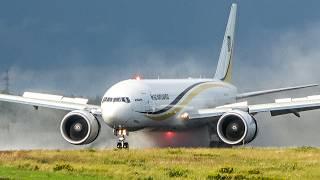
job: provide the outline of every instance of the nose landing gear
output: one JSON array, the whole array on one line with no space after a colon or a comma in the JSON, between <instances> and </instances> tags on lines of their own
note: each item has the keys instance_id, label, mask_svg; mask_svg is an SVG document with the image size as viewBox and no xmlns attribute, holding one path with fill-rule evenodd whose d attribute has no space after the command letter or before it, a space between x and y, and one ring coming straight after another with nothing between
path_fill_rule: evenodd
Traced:
<instances>
[{"instance_id":1,"label":"nose landing gear","mask_svg":"<svg viewBox=\"0 0 320 180\"><path fill-rule=\"evenodd\" d=\"M117 148L120 149L128 149L129 147L128 141L127 143L125 137L128 136L128 133L126 129L114 129L114 135L120 138L118 139Z\"/></svg>"}]
</instances>

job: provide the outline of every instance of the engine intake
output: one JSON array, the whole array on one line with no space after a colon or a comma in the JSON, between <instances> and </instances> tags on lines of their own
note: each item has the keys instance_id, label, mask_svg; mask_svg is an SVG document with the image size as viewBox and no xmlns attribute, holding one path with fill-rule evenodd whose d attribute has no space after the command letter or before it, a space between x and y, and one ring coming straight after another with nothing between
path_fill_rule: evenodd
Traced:
<instances>
[{"instance_id":1,"label":"engine intake","mask_svg":"<svg viewBox=\"0 0 320 180\"><path fill-rule=\"evenodd\" d=\"M99 134L100 130L100 126L99 122L94 115L93 115L89 112L85 111L78 110L70 112L66 115L65 116L61 122L60 126L60 130L62 135L65 140L72 144L79 145L84 144L88 144L92 142L96 139Z\"/></svg>"},{"instance_id":2,"label":"engine intake","mask_svg":"<svg viewBox=\"0 0 320 180\"><path fill-rule=\"evenodd\" d=\"M256 121L253 116L252 116L246 112L238 110L233 110L222 115L219 120L217 124L217 131L218 135L223 142L230 145L235 145L243 143L247 144L248 143L255 139L255 138L257 134L257 125Z\"/></svg>"}]
</instances>

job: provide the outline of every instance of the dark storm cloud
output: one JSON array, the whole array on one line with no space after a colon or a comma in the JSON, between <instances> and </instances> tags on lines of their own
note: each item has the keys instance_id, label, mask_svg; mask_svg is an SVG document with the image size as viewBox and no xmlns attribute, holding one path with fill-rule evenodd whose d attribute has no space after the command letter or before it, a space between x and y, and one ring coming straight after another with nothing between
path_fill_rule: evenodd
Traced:
<instances>
[{"instance_id":1,"label":"dark storm cloud","mask_svg":"<svg viewBox=\"0 0 320 180\"><path fill-rule=\"evenodd\" d=\"M95 83L97 94L101 93L108 86L117 81L128 78L137 73L141 73L148 77L152 77L164 74L162 69L175 70L168 68L172 63L177 65L187 63L189 59L196 62L197 66L203 66L190 74L191 69L173 74L169 74L172 78L176 77L201 76L212 76L216 63L223 35L231 1L159 1L139 0L137 1L45 1L2 1L0 8L0 47L1 71L8 68L21 69L22 73L47 74L38 82L39 90L51 91L60 86L66 87L60 90L67 93L75 88L69 83L75 76L64 76L63 80L57 82L61 77L53 75L62 72L86 77L81 81ZM259 1L239 1L239 16L236 47L236 57L241 59L241 64L253 64L257 66L262 66L271 62L261 59L261 54L268 55L270 45L289 29L300 28L317 21L320 17L316 8L319 2L315 1L301 2L303 1ZM20 92L30 88L37 89L17 80L12 86L13 90ZM87 88L80 92L86 95L92 95L92 91ZM146 68L139 68L147 62L151 62ZM107 77L103 77L104 72L113 72ZM100 72L83 69L94 69L98 67ZM93 82L93 77L102 77ZM149 69L156 73L150 74ZM122 76L118 75L117 71L121 72ZM50 84L47 88L46 80ZM157 55L155 59L150 58Z\"/></svg>"}]
</instances>

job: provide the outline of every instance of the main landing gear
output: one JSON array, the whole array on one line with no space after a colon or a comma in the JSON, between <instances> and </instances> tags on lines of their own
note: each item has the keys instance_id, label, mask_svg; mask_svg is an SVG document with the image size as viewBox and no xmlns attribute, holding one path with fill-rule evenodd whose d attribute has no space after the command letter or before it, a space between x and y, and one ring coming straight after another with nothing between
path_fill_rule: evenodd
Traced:
<instances>
[{"instance_id":1,"label":"main landing gear","mask_svg":"<svg viewBox=\"0 0 320 180\"><path fill-rule=\"evenodd\" d=\"M118 139L117 148L120 149L128 149L129 147L129 145L127 141L126 143L125 137L128 136L128 133L126 129L114 129L114 135L120 138Z\"/></svg>"}]
</instances>

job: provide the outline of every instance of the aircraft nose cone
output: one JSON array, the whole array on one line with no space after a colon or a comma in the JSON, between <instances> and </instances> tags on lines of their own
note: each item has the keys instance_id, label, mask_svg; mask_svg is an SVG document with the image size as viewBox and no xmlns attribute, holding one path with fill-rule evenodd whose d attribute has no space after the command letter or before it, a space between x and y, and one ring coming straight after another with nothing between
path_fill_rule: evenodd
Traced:
<instances>
[{"instance_id":1,"label":"aircraft nose cone","mask_svg":"<svg viewBox=\"0 0 320 180\"><path fill-rule=\"evenodd\" d=\"M105 122L107 124L111 127L125 126L125 125L127 122L127 120L130 108L128 108L125 104L123 105L114 104L110 103L111 104L103 105L102 106L102 115Z\"/></svg>"}]
</instances>

